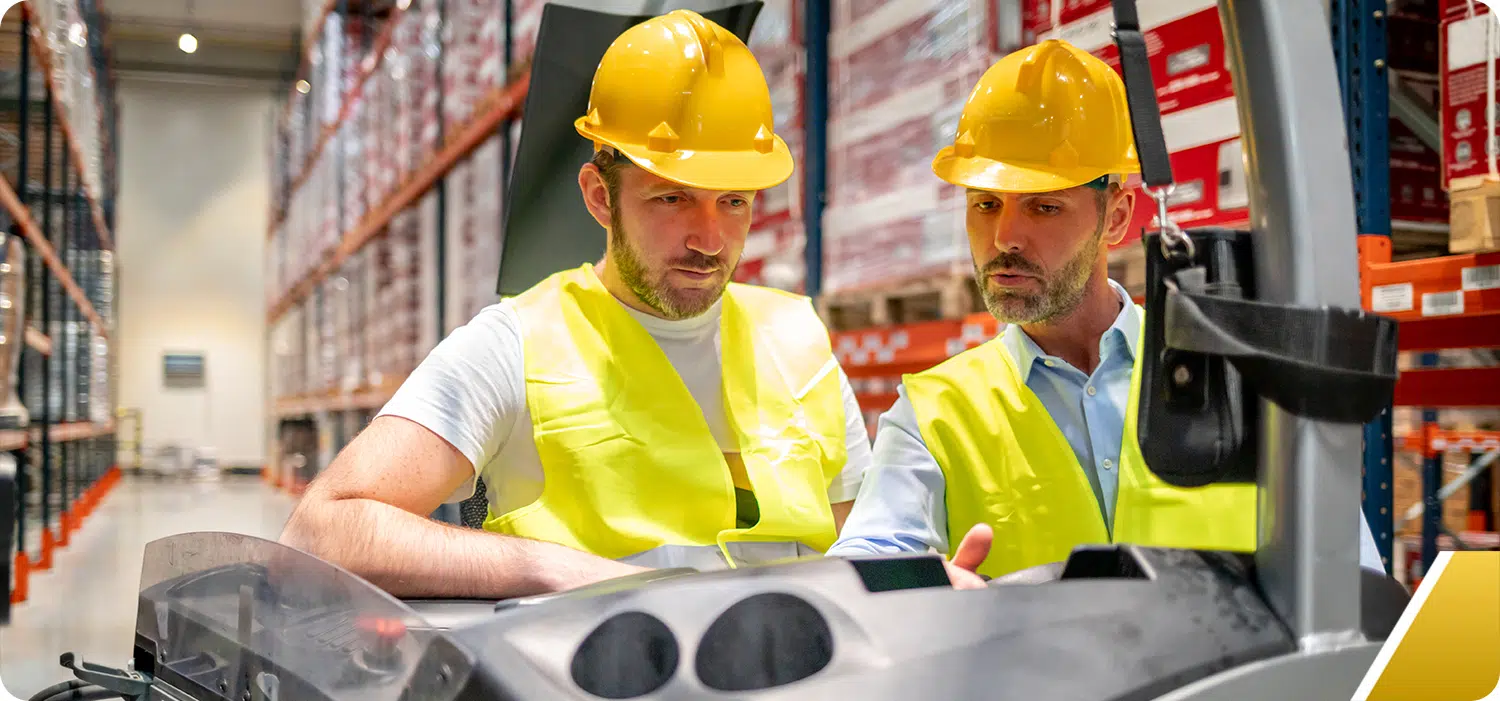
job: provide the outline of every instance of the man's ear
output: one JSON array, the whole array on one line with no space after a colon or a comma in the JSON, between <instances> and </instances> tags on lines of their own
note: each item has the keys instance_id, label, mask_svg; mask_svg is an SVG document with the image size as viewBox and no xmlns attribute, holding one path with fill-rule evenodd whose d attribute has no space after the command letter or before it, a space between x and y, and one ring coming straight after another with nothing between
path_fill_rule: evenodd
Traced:
<instances>
[{"instance_id":1,"label":"man's ear","mask_svg":"<svg viewBox=\"0 0 1500 701\"><path fill-rule=\"evenodd\" d=\"M598 168L592 163L585 163L580 170L578 182L584 202L590 213L599 225L607 230L611 221L609 196L608 189Z\"/></svg>"},{"instance_id":2,"label":"man's ear","mask_svg":"<svg viewBox=\"0 0 1500 701\"><path fill-rule=\"evenodd\" d=\"M1107 244L1111 246L1119 244L1126 236L1134 216L1137 191L1133 189L1122 188L1116 190L1109 195L1107 203L1108 211L1105 238Z\"/></svg>"}]
</instances>

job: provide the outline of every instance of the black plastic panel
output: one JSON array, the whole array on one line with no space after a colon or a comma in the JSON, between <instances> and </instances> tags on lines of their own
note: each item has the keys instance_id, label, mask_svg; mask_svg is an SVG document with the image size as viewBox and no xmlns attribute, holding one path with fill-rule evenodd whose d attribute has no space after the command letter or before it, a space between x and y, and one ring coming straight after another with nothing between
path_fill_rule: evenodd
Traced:
<instances>
[{"instance_id":1,"label":"black plastic panel","mask_svg":"<svg viewBox=\"0 0 1500 701\"><path fill-rule=\"evenodd\" d=\"M869 559L849 559L869 592L873 593L932 587L950 587L951 583L940 558L927 556L917 557L889 557Z\"/></svg>"},{"instance_id":2,"label":"black plastic panel","mask_svg":"<svg viewBox=\"0 0 1500 701\"><path fill-rule=\"evenodd\" d=\"M695 669L700 681L709 688L724 691L752 691L772 688L805 679L822 670L832 659L834 649L833 634L826 620L813 605L794 595L774 592L754 595L731 606L711 624L700 643L696 659Z\"/></svg>"}]
</instances>

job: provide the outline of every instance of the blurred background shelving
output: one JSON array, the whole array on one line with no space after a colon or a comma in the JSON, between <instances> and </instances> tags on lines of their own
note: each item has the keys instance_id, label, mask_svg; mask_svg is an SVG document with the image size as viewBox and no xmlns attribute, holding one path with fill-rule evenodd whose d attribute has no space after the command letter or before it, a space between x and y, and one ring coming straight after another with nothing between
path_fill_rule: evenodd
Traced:
<instances>
[{"instance_id":1,"label":"blurred background shelving","mask_svg":"<svg viewBox=\"0 0 1500 701\"><path fill-rule=\"evenodd\" d=\"M55 548L64 546L113 474L115 447L114 351L115 279L112 228L116 187L115 104L113 78L106 64L102 18L92 2L26 2L12 7L0 21L0 216L4 222L3 260L0 264L0 315L5 320L0 339L6 358L0 362L17 390L0 411L0 444L17 469L16 514L9 600L25 601L30 571L50 569Z\"/></svg>"}]
</instances>

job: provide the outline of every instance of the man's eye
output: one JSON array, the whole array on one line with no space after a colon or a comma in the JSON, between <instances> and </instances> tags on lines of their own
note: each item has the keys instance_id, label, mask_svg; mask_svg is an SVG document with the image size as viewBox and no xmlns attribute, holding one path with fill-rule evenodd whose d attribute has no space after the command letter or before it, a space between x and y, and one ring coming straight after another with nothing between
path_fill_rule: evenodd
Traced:
<instances>
[{"instance_id":1,"label":"man's eye","mask_svg":"<svg viewBox=\"0 0 1500 701\"><path fill-rule=\"evenodd\" d=\"M980 201L973 204L974 208L982 212L987 212L992 211L998 208L998 203L993 201Z\"/></svg>"},{"instance_id":2,"label":"man's eye","mask_svg":"<svg viewBox=\"0 0 1500 701\"><path fill-rule=\"evenodd\" d=\"M1040 203L1036 205L1036 209L1043 214L1051 215L1060 213L1063 209L1060 205Z\"/></svg>"},{"instance_id":3,"label":"man's eye","mask_svg":"<svg viewBox=\"0 0 1500 701\"><path fill-rule=\"evenodd\" d=\"M732 198L726 201L731 207L738 208L743 207L749 204L748 200L743 198Z\"/></svg>"},{"instance_id":4,"label":"man's eye","mask_svg":"<svg viewBox=\"0 0 1500 701\"><path fill-rule=\"evenodd\" d=\"M665 195L655 198L665 204L675 204L679 203L684 199L679 195Z\"/></svg>"}]
</instances>

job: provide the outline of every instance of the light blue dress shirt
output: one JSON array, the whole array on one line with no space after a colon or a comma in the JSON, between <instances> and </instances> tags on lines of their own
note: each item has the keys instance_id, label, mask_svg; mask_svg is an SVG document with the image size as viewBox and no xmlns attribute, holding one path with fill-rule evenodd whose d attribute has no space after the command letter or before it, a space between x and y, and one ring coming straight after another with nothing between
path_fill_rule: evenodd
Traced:
<instances>
[{"instance_id":1,"label":"light blue dress shirt","mask_svg":"<svg viewBox=\"0 0 1500 701\"><path fill-rule=\"evenodd\" d=\"M1121 313L1100 339L1100 363L1091 376L1057 357L1048 355L1017 325L1007 325L999 341L1015 361L1023 382L1039 398L1069 443L1092 486L1105 522L1112 525L1118 488L1119 461L1132 374L1142 326L1141 312L1120 285L1110 282L1124 303ZM922 438L912 406L900 386L896 403L880 418L871 467L839 539L827 554L833 556L932 551L949 553L944 475ZM1361 564L1366 568L1384 570L1373 537L1361 511Z\"/></svg>"}]
</instances>

